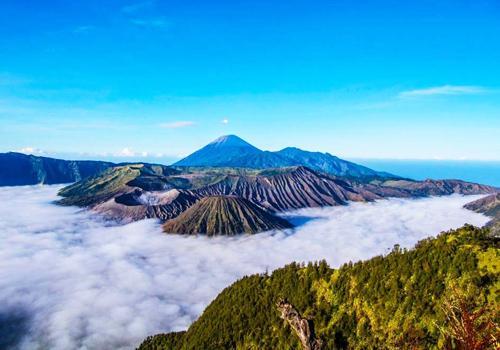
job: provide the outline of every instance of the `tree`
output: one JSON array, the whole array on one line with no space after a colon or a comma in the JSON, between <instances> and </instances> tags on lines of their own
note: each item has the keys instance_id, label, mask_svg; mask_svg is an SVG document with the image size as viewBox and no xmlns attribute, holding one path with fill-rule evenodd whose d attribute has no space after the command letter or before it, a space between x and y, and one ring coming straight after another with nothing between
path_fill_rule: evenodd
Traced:
<instances>
[{"instance_id":1,"label":"tree","mask_svg":"<svg viewBox=\"0 0 500 350\"><path fill-rule=\"evenodd\" d=\"M497 309L492 312L485 307L478 307L473 298L467 296L465 292L459 290L454 287L451 297L443 302L443 309L446 316L447 324L443 331L447 339L446 344L446 349L467 350L473 350L500 349L500 329L493 319L492 313L498 317L499 310Z\"/></svg>"}]
</instances>

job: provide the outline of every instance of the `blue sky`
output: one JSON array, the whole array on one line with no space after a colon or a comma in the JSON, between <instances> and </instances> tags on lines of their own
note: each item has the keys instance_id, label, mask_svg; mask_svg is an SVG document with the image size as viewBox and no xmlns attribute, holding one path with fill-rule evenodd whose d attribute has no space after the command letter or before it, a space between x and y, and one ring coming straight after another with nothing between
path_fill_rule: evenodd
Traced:
<instances>
[{"instance_id":1,"label":"blue sky","mask_svg":"<svg viewBox=\"0 0 500 350\"><path fill-rule=\"evenodd\" d=\"M383 1L295 1L47 1L7 0L0 4L0 151L20 150L62 157L172 160L187 154L223 134L237 134L260 148L275 150L291 145L307 149L326 151L346 158L395 158L500 160L500 4L497 0L455 1Z\"/></svg>"}]
</instances>

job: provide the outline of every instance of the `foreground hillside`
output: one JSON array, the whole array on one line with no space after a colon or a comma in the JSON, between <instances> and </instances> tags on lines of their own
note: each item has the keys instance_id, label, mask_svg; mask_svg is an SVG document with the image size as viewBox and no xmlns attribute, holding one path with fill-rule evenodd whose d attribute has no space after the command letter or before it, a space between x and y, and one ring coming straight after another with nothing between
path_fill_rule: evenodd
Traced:
<instances>
[{"instance_id":1,"label":"foreground hillside","mask_svg":"<svg viewBox=\"0 0 500 350\"><path fill-rule=\"evenodd\" d=\"M460 326L465 319L468 326L466 330L479 347L473 349L495 349L498 345L491 336L498 336L498 327L500 299L500 247L498 238L492 237L488 229L465 226L459 229L443 233L436 238L421 241L415 248L408 251L395 247L391 253L362 262L346 264L338 269L332 269L324 262L306 265L291 264L268 275L254 275L243 278L221 292L186 332L163 334L147 338L138 349L301 349L299 338L280 316L276 303L284 297L306 318L311 320L311 327L326 349L471 349L460 342Z\"/></svg>"}]
</instances>

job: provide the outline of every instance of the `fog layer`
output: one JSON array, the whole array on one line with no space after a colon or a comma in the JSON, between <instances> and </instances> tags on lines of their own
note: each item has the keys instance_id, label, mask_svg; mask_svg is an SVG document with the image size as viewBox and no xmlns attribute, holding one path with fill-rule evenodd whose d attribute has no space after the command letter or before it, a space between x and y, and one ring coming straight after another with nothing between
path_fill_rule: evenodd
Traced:
<instances>
[{"instance_id":1,"label":"fog layer","mask_svg":"<svg viewBox=\"0 0 500 350\"><path fill-rule=\"evenodd\" d=\"M484 216L462 209L462 205L479 196L453 196L413 200L393 199L368 204L358 203L343 207L302 210L288 215L293 221L302 224L298 229L232 238L187 237L163 234L157 220L146 220L122 226L112 226L82 210L52 205L60 186L35 186L31 187L0 188L0 348L30 349L40 347L55 349L134 349L145 336L155 333L185 329L223 288L244 275L271 270L293 261L327 260L332 266L385 253L396 244L409 248L423 238L466 223L481 225L489 220Z\"/></svg>"}]
</instances>

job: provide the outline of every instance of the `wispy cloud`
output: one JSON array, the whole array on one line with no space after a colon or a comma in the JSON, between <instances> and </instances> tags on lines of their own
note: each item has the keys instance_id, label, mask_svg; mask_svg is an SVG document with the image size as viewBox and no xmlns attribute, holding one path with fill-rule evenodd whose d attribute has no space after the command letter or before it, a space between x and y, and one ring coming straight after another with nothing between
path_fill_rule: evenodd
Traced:
<instances>
[{"instance_id":1,"label":"wispy cloud","mask_svg":"<svg viewBox=\"0 0 500 350\"><path fill-rule=\"evenodd\" d=\"M223 124L228 124L229 123L229 119L225 118L220 122Z\"/></svg>"},{"instance_id":2,"label":"wispy cloud","mask_svg":"<svg viewBox=\"0 0 500 350\"><path fill-rule=\"evenodd\" d=\"M168 27L170 23L163 17L157 17L155 18L136 18L131 20L131 23L137 26L148 28L159 29L164 29Z\"/></svg>"},{"instance_id":3,"label":"wispy cloud","mask_svg":"<svg viewBox=\"0 0 500 350\"><path fill-rule=\"evenodd\" d=\"M127 13L129 14L138 12L152 7L154 3L154 1L143 1L145 2L140 2L132 4L127 5L121 8L122 12Z\"/></svg>"},{"instance_id":4,"label":"wispy cloud","mask_svg":"<svg viewBox=\"0 0 500 350\"><path fill-rule=\"evenodd\" d=\"M160 124L160 127L170 129L176 129L180 128L189 127L195 125L196 123L192 121L175 121L173 122L169 122Z\"/></svg>"},{"instance_id":5,"label":"wispy cloud","mask_svg":"<svg viewBox=\"0 0 500 350\"><path fill-rule=\"evenodd\" d=\"M461 86L457 85L445 85L441 86L427 88L411 90L400 92L398 96L401 98L416 97L430 96L441 95L463 95L478 94L486 92L487 90L486 88L479 86L469 86L465 85Z\"/></svg>"}]
</instances>

